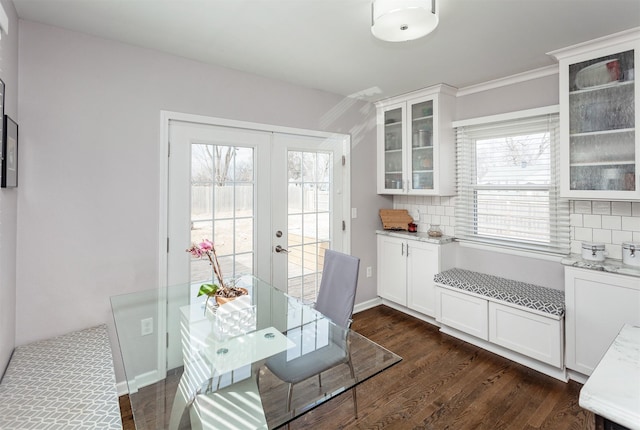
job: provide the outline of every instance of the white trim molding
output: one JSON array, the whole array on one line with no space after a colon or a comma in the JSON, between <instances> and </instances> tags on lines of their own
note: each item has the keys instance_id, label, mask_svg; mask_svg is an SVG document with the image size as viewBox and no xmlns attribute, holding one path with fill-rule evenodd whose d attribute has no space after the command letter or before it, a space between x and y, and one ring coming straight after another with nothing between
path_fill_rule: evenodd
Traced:
<instances>
[{"instance_id":1,"label":"white trim molding","mask_svg":"<svg viewBox=\"0 0 640 430\"><path fill-rule=\"evenodd\" d=\"M548 66L508 76L481 83L460 88L457 93L457 97L460 97L493 89L506 86L524 82L531 80L559 74L559 68L558 64L554 64Z\"/></svg>"},{"instance_id":2,"label":"white trim molding","mask_svg":"<svg viewBox=\"0 0 640 430\"><path fill-rule=\"evenodd\" d=\"M536 108L518 111L475 118L460 120L452 122L452 128L460 127L504 121L538 116L559 113L559 105L552 105L544 107Z\"/></svg>"},{"instance_id":3,"label":"white trim molding","mask_svg":"<svg viewBox=\"0 0 640 430\"><path fill-rule=\"evenodd\" d=\"M609 35L596 39L580 43L549 52L546 54L558 59L564 58L568 56L578 56L588 52L600 49L605 49L609 47L618 45L622 43L631 42L637 39L640 32L640 26L627 30Z\"/></svg>"}]
</instances>

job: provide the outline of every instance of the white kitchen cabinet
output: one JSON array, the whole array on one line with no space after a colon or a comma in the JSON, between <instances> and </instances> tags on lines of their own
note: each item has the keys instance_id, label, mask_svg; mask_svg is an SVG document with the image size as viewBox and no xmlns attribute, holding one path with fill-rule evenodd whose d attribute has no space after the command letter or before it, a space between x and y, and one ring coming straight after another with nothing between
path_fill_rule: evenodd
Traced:
<instances>
[{"instance_id":1,"label":"white kitchen cabinet","mask_svg":"<svg viewBox=\"0 0 640 430\"><path fill-rule=\"evenodd\" d=\"M386 299L403 306L407 306L407 259L406 255L407 241L404 239L382 235L378 235L378 257L378 285L377 287L379 296Z\"/></svg>"},{"instance_id":2,"label":"white kitchen cabinet","mask_svg":"<svg viewBox=\"0 0 640 430\"><path fill-rule=\"evenodd\" d=\"M566 331L566 366L587 376L591 374L624 324L640 325L640 278L572 267L565 267Z\"/></svg>"},{"instance_id":3,"label":"white kitchen cabinet","mask_svg":"<svg viewBox=\"0 0 640 430\"><path fill-rule=\"evenodd\" d=\"M377 102L377 188L379 194L446 195L455 195L455 155L454 132L451 124L454 113L456 89L445 85L440 85L408 94Z\"/></svg>"},{"instance_id":4,"label":"white kitchen cabinet","mask_svg":"<svg viewBox=\"0 0 640 430\"><path fill-rule=\"evenodd\" d=\"M480 297L443 288L437 288L436 292L438 304L437 309L436 320L442 324L471 335L486 341L489 339L488 326L488 300Z\"/></svg>"},{"instance_id":5,"label":"white kitchen cabinet","mask_svg":"<svg viewBox=\"0 0 640 430\"><path fill-rule=\"evenodd\" d=\"M547 288L460 269L456 269L438 274L436 285L436 321L440 324L442 332L486 349L566 382L567 376L564 361L564 298L561 292Z\"/></svg>"},{"instance_id":6,"label":"white kitchen cabinet","mask_svg":"<svg viewBox=\"0 0 640 430\"><path fill-rule=\"evenodd\" d=\"M640 199L640 186L638 166L640 162L640 139L636 127L640 122L640 90L635 83L635 67L640 49L640 31L634 30L556 51L551 53L559 60L560 76L561 196L569 198L620 200Z\"/></svg>"},{"instance_id":7,"label":"white kitchen cabinet","mask_svg":"<svg viewBox=\"0 0 640 430\"><path fill-rule=\"evenodd\" d=\"M378 235L378 295L392 302L431 317L435 317L435 284L433 280L436 273L454 266L455 262L454 244L447 244L431 243L416 239L393 236L383 233ZM396 233L401 236L408 236L408 234Z\"/></svg>"},{"instance_id":8,"label":"white kitchen cabinet","mask_svg":"<svg viewBox=\"0 0 640 430\"><path fill-rule=\"evenodd\" d=\"M563 320L545 316L496 302L489 302L489 341L493 343L548 364L558 368L563 368Z\"/></svg>"}]
</instances>

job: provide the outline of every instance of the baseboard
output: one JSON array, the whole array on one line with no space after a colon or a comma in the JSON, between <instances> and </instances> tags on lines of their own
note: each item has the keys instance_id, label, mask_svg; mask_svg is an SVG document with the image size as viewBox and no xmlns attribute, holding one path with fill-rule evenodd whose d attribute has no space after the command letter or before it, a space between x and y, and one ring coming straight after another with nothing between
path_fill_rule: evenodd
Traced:
<instances>
[{"instance_id":1,"label":"baseboard","mask_svg":"<svg viewBox=\"0 0 640 430\"><path fill-rule=\"evenodd\" d=\"M137 392L140 388L156 383L162 379L158 370L153 370L136 376L131 380L127 381L123 381L116 383L116 387L119 395L129 394L133 394Z\"/></svg>"},{"instance_id":2,"label":"baseboard","mask_svg":"<svg viewBox=\"0 0 640 430\"><path fill-rule=\"evenodd\" d=\"M568 382L569 379L566 368L558 368L539 361L486 341L467 334L450 327L444 325L439 329L442 333L447 334L501 356L564 382Z\"/></svg>"},{"instance_id":3,"label":"baseboard","mask_svg":"<svg viewBox=\"0 0 640 430\"><path fill-rule=\"evenodd\" d=\"M568 373L569 379L573 380L582 384L585 384L587 380L589 377L583 374L570 369L568 369Z\"/></svg>"},{"instance_id":4,"label":"baseboard","mask_svg":"<svg viewBox=\"0 0 640 430\"><path fill-rule=\"evenodd\" d=\"M118 397L129 394L129 390L126 381L116 382L116 389Z\"/></svg>"},{"instance_id":5,"label":"baseboard","mask_svg":"<svg viewBox=\"0 0 640 430\"><path fill-rule=\"evenodd\" d=\"M440 328L440 324L434 318L413 310L405 306L400 305L391 301L385 299L381 299L382 304L389 307L421 320Z\"/></svg>"},{"instance_id":6,"label":"baseboard","mask_svg":"<svg viewBox=\"0 0 640 430\"><path fill-rule=\"evenodd\" d=\"M354 314L377 306L381 304L382 304L381 298L377 297L376 298L363 302L354 305L354 309L353 312Z\"/></svg>"}]
</instances>

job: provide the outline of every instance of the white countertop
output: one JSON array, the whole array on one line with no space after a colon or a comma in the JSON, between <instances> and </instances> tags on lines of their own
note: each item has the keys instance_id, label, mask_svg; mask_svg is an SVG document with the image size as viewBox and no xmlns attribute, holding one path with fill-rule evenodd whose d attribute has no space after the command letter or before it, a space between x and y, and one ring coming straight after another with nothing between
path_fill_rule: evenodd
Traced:
<instances>
[{"instance_id":1,"label":"white countertop","mask_svg":"<svg viewBox=\"0 0 640 430\"><path fill-rule=\"evenodd\" d=\"M385 235L405 239L409 239L424 242L438 244L444 244L453 242L455 238L451 236L444 235L439 237L433 237L429 236L427 232L410 232L403 230L377 230L376 233L380 235Z\"/></svg>"},{"instance_id":2,"label":"white countertop","mask_svg":"<svg viewBox=\"0 0 640 430\"><path fill-rule=\"evenodd\" d=\"M610 259L608 258L601 262L588 260L583 259L580 254L571 254L561 260L562 265L593 270L626 275L640 277L640 267L632 266L623 264L621 260Z\"/></svg>"},{"instance_id":3,"label":"white countertop","mask_svg":"<svg viewBox=\"0 0 640 430\"><path fill-rule=\"evenodd\" d=\"M640 430L640 327L625 325L613 342L598 365L581 390L579 400L580 406L614 422L634 430Z\"/></svg>"}]
</instances>

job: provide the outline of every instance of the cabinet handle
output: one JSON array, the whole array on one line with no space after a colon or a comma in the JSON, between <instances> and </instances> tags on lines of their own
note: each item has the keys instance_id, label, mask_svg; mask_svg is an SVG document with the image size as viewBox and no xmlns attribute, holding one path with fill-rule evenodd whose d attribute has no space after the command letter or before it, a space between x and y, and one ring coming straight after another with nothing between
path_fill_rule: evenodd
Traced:
<instances>
[{"instance_id":1,"label":"cabinet handle","mask_svg":"<svg viewBox=\"0 0 640 430\"><path fill-rule=\"evenodd\" d=\"M406 254L408 258L409 255L409 245L407 242L407 251Z\"/></svg>"},{"instance_id":2,"label":"cabinet handle","mask_svg":"<svg viewBox=\"0 0 640 430\"><path fill-rule=\"evenodd\" d=\"M404 243L402 244L401 255L404 256Z\"/></svg>"}]
</instances>

